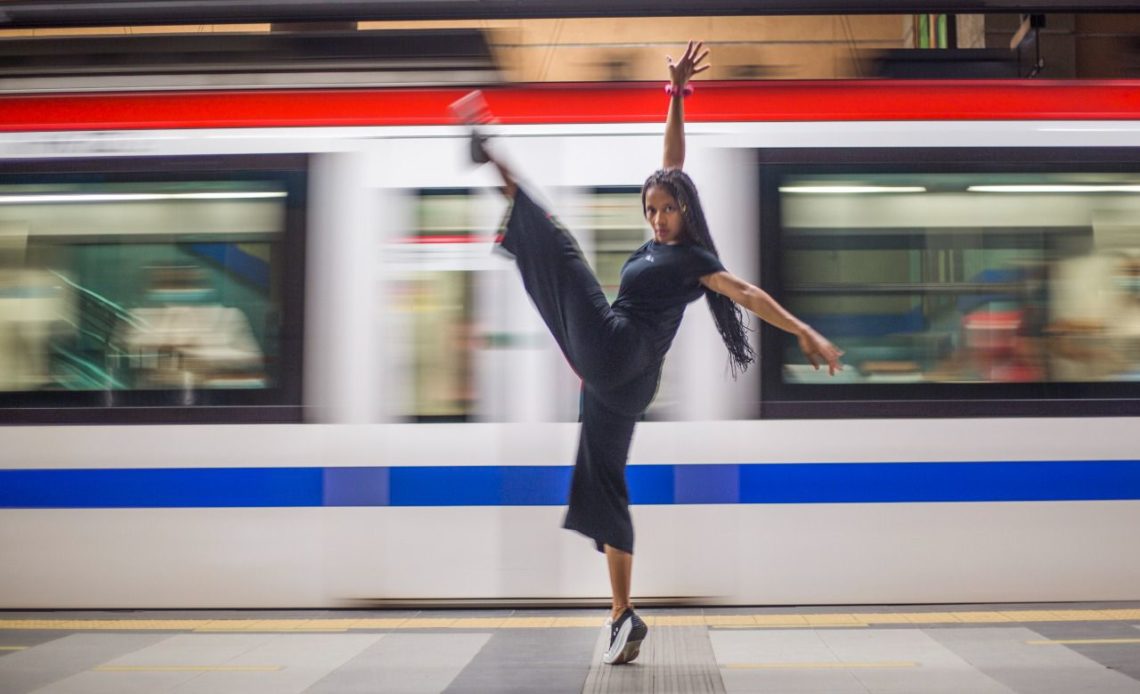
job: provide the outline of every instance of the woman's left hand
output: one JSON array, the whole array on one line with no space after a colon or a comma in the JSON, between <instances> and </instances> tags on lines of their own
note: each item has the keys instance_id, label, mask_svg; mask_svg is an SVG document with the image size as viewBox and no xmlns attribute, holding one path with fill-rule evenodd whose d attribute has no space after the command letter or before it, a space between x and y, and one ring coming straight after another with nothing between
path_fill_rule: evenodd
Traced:
<instances>
[{"instance_id":1,"label":"woman's left hand","mask_svg":"<svg viewBox=\"0 0 1140 694\"><path fill-rule=\"evenodd\" d=\"M693 76L710 68L711 66L701 64L710 52L706 49L702 53L703 42L697 42L689 41L685 51L680 60L674 63L672 57L667 56L669 67L671 84L675 90L681 90Z\"/></svg>"}]
</instances>

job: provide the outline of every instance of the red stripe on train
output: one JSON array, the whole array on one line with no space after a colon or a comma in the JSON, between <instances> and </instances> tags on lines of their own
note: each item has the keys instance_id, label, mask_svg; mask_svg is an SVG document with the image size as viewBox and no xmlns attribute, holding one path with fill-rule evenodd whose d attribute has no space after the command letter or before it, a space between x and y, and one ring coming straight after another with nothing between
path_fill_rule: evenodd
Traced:
<instances>
[{"instance_id":1,"label":"red stripe on train","mask_svg":"<svg viewBox=\"0 0 1140 694\"><path fill-rule=\"evenodd\" d=\"M477 234L466 234L464 235L437 235L406 237L399 240L399 243L408 244L427 244L429 245L448 244L482 243L488 241L485 237Z\"/></svg>"},{"instance_id":2,"label":"red stripe on train","mask_svg":"<svg viewBox=\"0 0 1140 694\"><path fill-rule=\"evenodd\" d=\"M686 102L688 120L711 122L754 121L1031 120L1120 120L1140 117L1140 81L827 81L811 82L697 83L697 93ZM466 89L310 90L46 95L0 97L0 131L106 130L208 128L443 125L454 123L446 107ZM667 100L659 83L569 84L490 87L483 91L498 121L509 124L620 123L662 121Z\"/></svg>"}]
</instances>

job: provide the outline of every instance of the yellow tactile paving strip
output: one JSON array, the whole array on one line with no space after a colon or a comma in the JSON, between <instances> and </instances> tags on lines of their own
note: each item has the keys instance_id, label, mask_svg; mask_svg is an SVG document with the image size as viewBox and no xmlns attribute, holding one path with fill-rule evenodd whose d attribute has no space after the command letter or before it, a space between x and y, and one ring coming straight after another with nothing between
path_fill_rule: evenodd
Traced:
<instances>
[{"instance_id":1,"label":"yellow tactile paving strip","mask_svg":"<svg viewBox=\"0 0 1140 694\"><path fill-rule=\"evenodd\" d=\"M914 668L919 667L919 663L911 661L887 661L865 662L848 662L791 662L769 663L731 663L723 667L731 669L843 669L885 669Z\"/></svg>"},{"instance_id":2,"label":"yellow tactile paving strip","mask_svg":"<svg viewBox=\"0 0 1140 694\"><path fill-rule=\"evenodd\" d=\"M1107 638L1103 639L1075 639L1053 640L1036 640L1024 642L1030 645L1077 645L1096 644L1100 645L1107 644L1140 644L1140 638Z\"/></svg>"},{"instance_id":3,"label":"yellow tactile paving strip","mask_svg":"<svg viewBox=\"0 0 1140 694\"><path fill-rule=\"evenodd\" d=\"M424 616L404 618L220 619L0 619L0 630L119 631L182 631L219 633L236 632L346 632L352 630L421 630L464 629L468 630L565 628L570 627L596 628L602 625L602 617L515 616L499 617ZM648 615L643 618L649 626L703 626L717 628L858 628L882 625L930 625L996 623L1140 621L1140 609L1102 609L1098 610L1057 610L867 613Z\"/></svg>"}]
</instances>

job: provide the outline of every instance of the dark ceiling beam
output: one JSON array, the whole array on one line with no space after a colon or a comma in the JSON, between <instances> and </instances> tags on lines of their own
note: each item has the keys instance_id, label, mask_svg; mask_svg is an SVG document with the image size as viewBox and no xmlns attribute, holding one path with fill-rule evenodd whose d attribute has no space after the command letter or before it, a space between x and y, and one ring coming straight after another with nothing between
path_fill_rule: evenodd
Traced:
<instances>
[{"instance_id":1,"label":"dark ceiling beam","mask_svg":"<svg viewBox=\"0 0 1140 694\"><path fill-rule=\"evenodd\" d=\"M120 36L41 37L13 38L0 41L0 78L109 75L206 74L253 72L375 71L380 70L410 72L457 70L495 71L495 64L484 33L476 29L434 29L411 31L308 31L257 34L243 33L199 33L175 35L143 34Z\"/></svg>"},{"instance_id":2,"label":"dark ceiling beam","mask_svg":"<svg viewBox=\"0 0 1140 694\"><path fill-rule=\"evenodd\" d=\"M1112 12L1136 12L1137 0L657 0L184 0L17 0L0 3L0 28L26 28L192 24L324 22L387 20L568 18L593 17L856 14Z\"/></svg>"}]
</instances>

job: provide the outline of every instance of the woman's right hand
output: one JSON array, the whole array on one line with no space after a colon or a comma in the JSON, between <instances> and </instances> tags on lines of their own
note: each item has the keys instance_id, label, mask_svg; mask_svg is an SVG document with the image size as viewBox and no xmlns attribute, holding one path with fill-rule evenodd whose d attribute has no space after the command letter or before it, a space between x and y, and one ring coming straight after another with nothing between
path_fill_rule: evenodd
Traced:
<instances>
[{"instance_id":1,"label":"woman's right hand","mask_svg":"<svg viewBox=\"0 0 1140 694\"><path fill-rule=\"evenodd\" d=\"M685 51L679 61L674 62L671 56L667 56L670 75L670 80L674 90L681 90L693 76L710 68L711 66L701 64L710 52L706 49L702 53L703 42L697 42L689 41Z\"/></svg>"}]
</instances>

